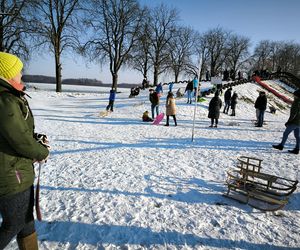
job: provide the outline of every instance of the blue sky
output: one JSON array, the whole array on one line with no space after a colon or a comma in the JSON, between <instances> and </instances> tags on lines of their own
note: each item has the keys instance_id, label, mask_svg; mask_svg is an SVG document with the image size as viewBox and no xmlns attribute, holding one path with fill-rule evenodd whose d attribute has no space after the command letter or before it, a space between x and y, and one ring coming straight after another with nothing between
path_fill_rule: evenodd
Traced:
<instances>
[{"instance_id":1,"label":"blue sky","mask_svg":"<svg viewBox=\"0 0 300 250\"><path fill-rule=\"evenodd\" d=\"M300 43L300 0L140 0L141 5L145 5L153 7L163 3L170 7L174 7L179 11L180 21L182 25L189 26L200 32L204 32L212 28L219 27L250 38L252 45L252 49L260 40L285 41L292 41ZM107 82L111 82L111 77L108 68L104 66L101 68L93 63L86 65L86 61L78 56L70 53L62 55L63 73L63 78L95 78ZM25 72L31 74L41 74L55 76L55 70L54 60L49 53L43 56L35 56L28 68ZM120 71L119 80L121 82L139 83L142 78L139 73L128 69L125 69ZM168 79L163 78L159 81L167 81Z\"/></svg>"}]
</instances>

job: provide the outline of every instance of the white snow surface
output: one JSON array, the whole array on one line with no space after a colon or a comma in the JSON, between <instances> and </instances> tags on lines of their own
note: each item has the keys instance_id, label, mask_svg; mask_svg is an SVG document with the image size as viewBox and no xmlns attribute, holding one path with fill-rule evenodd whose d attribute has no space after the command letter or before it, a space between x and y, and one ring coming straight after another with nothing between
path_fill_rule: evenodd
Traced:
<instances>
[{"instance_id":1,"label":"white snow surface","mask_svg":"<svg viewBox=\"0 0 300 250\"><path fill-rule=\"evenodd\" d=\"M207 108L212 95L197 106L194 139L192 143L193 120L195 105L186 104L186 97L176 100L178 126L175 127L171 116L169 128L164 126L165 120L158 126L142 122L141 117L145 109L151 112L148 96L148 90L144 90L135 98L128 98L130 89L118 89L115 104L115 111L104 118L99 117L99 112L104 110L108 102L109 88L74 86L63 86L63 93L56 93L53 85L31 84L27 92L32 98L28 98L35 117L36 132L47 134L52 148L49 160L42 166L40 202L44 221L36 221L40 250L70 249L233 249L300 249L300 197L299 188L291 195L288 204L281 210L274 212L264 212L223 196L227 189L225 183L227 170L237 165L237 156L247 156L263 159L261 171L294 180L299 178L299 155L288 154L287 149L292 149L295 144L295 137L291 134L283 151L273 150L271 145L280 142L289 114L290 107L272 94L268 94L269 103L276 107L285 108L273 114L265 112L266 125L261 128L254 127L255 113L254 102L261 88L253 82L233 87L238 94L239 98L235 117L221 113L218 128L209 128L210 122ZM165 102L168 86L164 86L164 94L161 99L160 110L165 112ZM18 249L15 239L9 244L8 249ZM185 85L174 84L174 93L179 86L185 89ZM268 81L268 84L278 86L276 82ZM292 94L284 92L288 96L292 99Z\"/></svg>"}]
</instances>

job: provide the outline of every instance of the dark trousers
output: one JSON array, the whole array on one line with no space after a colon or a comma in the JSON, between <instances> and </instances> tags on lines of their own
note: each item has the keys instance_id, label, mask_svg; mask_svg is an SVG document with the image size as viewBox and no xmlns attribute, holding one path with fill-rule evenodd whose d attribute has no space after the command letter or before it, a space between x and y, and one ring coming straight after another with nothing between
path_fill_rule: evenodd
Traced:
<instances>
[{"instance_id":1,"label":"dark trousers","mask_svg":"<svg viewBox=\"0 0 300 250\"><path fill-rule=\"evenodd\" d=\"M160 115L159 114L159 105L157 104L151 104L151 109L152 117L153 121L155 117L155 113L156 111L156 116Z\"/></svg>"},{"instance_id":2,"label":"dark trousers","mask_svg":"<svg viewBox=\"0 0 300 250\"><path fill-rule=\"evenodd\" d=\"M28 189L22 192L6 197L0 198L0 213L2 217L2 223L0 229L0 249L4 249L13 238L17 235L18 238L23 238L35 232L33 212L34 198L34 191L33 186Z\"/></svg>"},{"instance_id":3,"label":"dark trousers","mask_svg":"<svg viewBox=\"0 0 300 250\"><path fill-rule=\"evenodd\" d=\"M211 125L213 125L215 121L215 126L216 125L218 125L218 118L211 118Z\"/></svg>"},{"instance_id":4,"label":"dark trousers","mask_svg":"<svg viewBox=\"0 0 300 250\"><path fill-rule=\"evenodd\" d=\"M224 109L223 112L224 113L228 114L228 112L230 105L230 100L227 100L225 103Z\"/></svg>"},{"instance_id":5,"label":"dark trousers","mask_svg":"<svg viewBox=\"0 0 300 250\"><path fill-rule=\"evenodd\" d=\"M259 110L258 118L258 122L257 126L262 127L263 125L264 120L264 116L265 110Z\"/></svg>"},{"instance_id":6,"label":"dark trousers","mask_svg":"<svg viewBox=\"0 0 300 250\"><path fill-rule=\"evenodd\" d=\"M175 115L172 115L175 125L176 126L177 126L177 122L176 117ZM169 115L167 115L166 121L166 125L169 125Z\"/></svg>"},{"instance_id":7,"label":"dark trousers","mask_svg":"<svg viewBox=\"0 0 300 250\"><path fill-rule=\"evenodd\" d=\"M113 111L114 100L109 100L109 103L107 107L106 108L107 112L110 108L111 111Z\"/></svg>"}]
</instances>

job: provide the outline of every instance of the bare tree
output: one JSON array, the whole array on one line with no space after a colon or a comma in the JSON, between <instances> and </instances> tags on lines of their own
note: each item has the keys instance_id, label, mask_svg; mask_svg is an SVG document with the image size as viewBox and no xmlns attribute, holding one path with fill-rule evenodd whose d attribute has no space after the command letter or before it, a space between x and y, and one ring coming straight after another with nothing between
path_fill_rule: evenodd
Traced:
<instances>
[{"instance_id":1,"label":"bare tree","mask_svg":"<svg viewBox=\"0 0 300 250\"><path fill-rule=\"evenodd\" d=\"M241 68L242 64L248 59L249 53L250 39L242 36L237 35L233 35L229 37L228 46L228 53L226 59L226 61L230 67L234 72L235 75L237 70L237 69Z\"/></svg>"},{"instance_id":2,"label":"bare tree","mask_svg":"<svg viewBox=\"0 0 300 250\"><path fill-rule=\"evenodd\" d=\"M78 48L79 44L76 33L78 29L75 12L79 10L79 0L35 0L32 6L33 8L34 24L36 29L35 33L37 37L37 45L40 46L45 45L49 45L50 52L53 52L55 59L56 87L56 92L62 92L62 69L61 56L63 52L68 48L72 48L74 49Z\"/></svg>"},{"instance_id":3,"label":"bare tree","mask_svg":"<svg viewBox=\"0 0 300 250\"><path fill-rule=\"evenodd\" d=\"M202 53L205 55L207 53L209 57L209 62L211 74L211 76L215 76L220 71L225 60L229 52L228 48L228 44L230 33L230 32L218 27L210 30L206 32L202 35L201 43L201 47L205 50Z\"/></svg>"},{"instance_id":4,"label":"bare tree","mask_svg":"<svg viewBox=\"0 0 300 250\"><path fill-rule=\"evenodd\" d=\"M28 17L28 3L30 3L30 0L17 1L5 0L0 0L0 51L3 51L16 54L21 57L26 61L29 57L28 35L30 32L30 27Z\"/></svg>"},{"instance_id":5,"label":"bare tree","mask_svg":"<svg viewBox=\"0 0 300 250\"><path fill-rule=\"evenodd\" d=\"M85 50L89 52L93 59L104 62L109 61L109 67L112 77L112 88L117 88L118 80L118 73L122 65L124 65L129 59L130 53L138 38L141 21L143 15L136 0L91 0L91 4L89 10L89 18L85 21L88 27L93 28L93 35L85 45Z\"/></svg>"},{"instance_id":6,"label":"bare tree","mask_svg":"<svg viewBox=\"0 0 300 250\"><path fill-rule=\"evenodd\" d=\"M191 60L191 56L192 56L195 44L195 35L194 31L190 28L186 27L178 27L174 33L168 44L168 53L169 59L168 66L170 70L174 73L175 78L175 82L179 82L178 81L179 74L188 68Z\"/></svg>"},{"instance_id":7,"label":"bare tree","mask_svg":"<svg viewBox=\"0 0 300 250\"><path fill-rule=\"evenodd\" d=\"M176 9L168 9L165 5L161 5L156 7L150 12L150 20L149 24L151 45L150 56L153 65L154 75L154 85L157 85L158 81L158 76L166 70L169 55L168 54L168 44L173 36L176 26L176 22L178 18L178 13Z\"/></svg>"},{"instance_id":8,"label":"bare tree","mask_svg":"<svg viewBox=\"0 0 300 250\"><path fill-rule=\"evenodd\" d=\"M300 75L300 44L298 44L291 42L280 42L282 43L277 42L278 46L277 55L276 57L278 58L277 65L281 67L282 71L290 72L291 73L299 77Z\"/></svg>"},{"instance_id":9,"label":"bare tree","mask_svg":"<svg viewBox=\"0 0 300 250\"><path fill-rule=\"evenodd\" d=\"M272 49L272 42L268 40L262 40L264 41L260 41L260 43L256 46L254 51L254 55L253 55L256 61L256 69L266 69L268 68L268 64Z\"/></svg>"},{"instance_id":10,"label":"bare tree","mask_svg":"<svg viewBox=\"0 0 300 250\"><path fill-rule=\"evenodd\" d=\"M142 12L144 13L142 20L142 23L141 28L139 31L138 39L136 43L136 46L134 46L128 63L132 68L142 73L144 79L148 79L148 73L151 67L150 56L150 42L149 19L149 11L150 10L146 9Z\"/></svg>"}]
</instances>

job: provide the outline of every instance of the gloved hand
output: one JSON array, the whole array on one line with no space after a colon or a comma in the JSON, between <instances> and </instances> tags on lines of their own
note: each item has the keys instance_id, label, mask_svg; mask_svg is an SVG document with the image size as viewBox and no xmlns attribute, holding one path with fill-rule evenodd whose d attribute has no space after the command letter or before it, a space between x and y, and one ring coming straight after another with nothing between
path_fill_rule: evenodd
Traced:
<instances>
[{"instance_id":1,"label":"gloved hand","mask_svg":"<svg viewBox=\"0 0 300 250\"><path fill-rule=\"evenodd\" d=\"M48 148L49 151L51 147L50 148L49 141L47 135L44 134L34 133L34 137L36 140L38 142L44 146Z\"/></svg>"}]
</instances>

